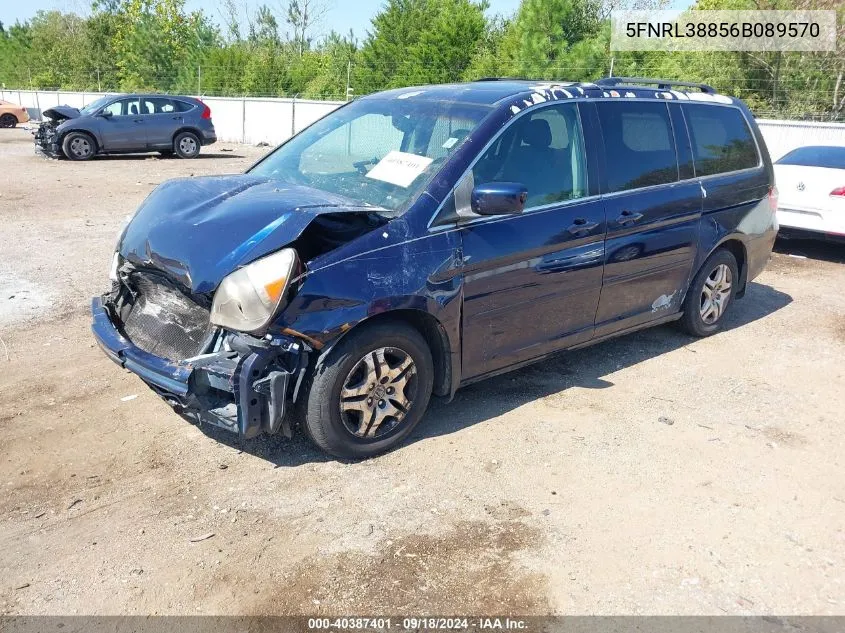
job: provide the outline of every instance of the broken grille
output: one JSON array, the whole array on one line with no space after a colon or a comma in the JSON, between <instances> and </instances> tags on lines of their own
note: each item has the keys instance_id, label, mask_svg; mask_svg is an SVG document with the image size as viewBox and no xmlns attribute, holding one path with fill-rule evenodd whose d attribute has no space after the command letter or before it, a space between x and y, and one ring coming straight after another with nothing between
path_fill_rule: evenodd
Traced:
<instances>
[{"instance_id":1,"label":"broken grille","mask_svg":"<svg viewBox=\"0 0 845 633\"><path fill-rule=\"evenodd\" d=\"M124 333L137 347L154 355L172 360L182 360L200 354L211 329L208 310L154 275L134 273L128 278L128 284L136 298L123 324Z\"/></svg>"}]
</instances>

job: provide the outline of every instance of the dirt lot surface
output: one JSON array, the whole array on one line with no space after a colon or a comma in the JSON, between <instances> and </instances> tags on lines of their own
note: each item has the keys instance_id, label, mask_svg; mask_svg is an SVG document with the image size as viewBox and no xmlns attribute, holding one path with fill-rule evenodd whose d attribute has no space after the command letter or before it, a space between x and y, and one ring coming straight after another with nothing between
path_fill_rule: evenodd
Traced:
<instances>
[{"instance_id":1,"label":"dirt lot surface","mask_svg":"<svg viewBox=\"0 0 845 633\"><path fill-rule=\"evenodd\" d=\"M435 402L410 443L385 456L354 465L327 459L302 439L237 442L225 433L189 425L135 378L114 365L95 347L89 332L88 299L104 290L115 237L125 218L154 186L169 177L241 171L266 149L216 144L195 161L146 157L102 159L83 164L37 158L25 130L0 130L0 487L0 614L312 614L531 614L536 613L845 614L845 363L845 248L781 243L769 267L732 311L727 332L697 341L664 326L584 350L461 390L453 403Z\"/></svg>"}]
</instances>

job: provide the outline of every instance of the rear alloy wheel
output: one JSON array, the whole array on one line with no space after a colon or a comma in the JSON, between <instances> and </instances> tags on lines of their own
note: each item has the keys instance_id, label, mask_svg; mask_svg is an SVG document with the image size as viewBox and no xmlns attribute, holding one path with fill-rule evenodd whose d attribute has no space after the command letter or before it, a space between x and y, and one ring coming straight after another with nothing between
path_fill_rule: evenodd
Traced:
<instances>
[{"instance_id":1,"label":"rear alloy wheel","mask_svg":"<svg viewBox=\"0 0 845 633\"><path fill-rule=\"evenodd\" d=\"M719 264L705 280L700 299L700 314L702 321L706 324L714 324L720 319L726 308L731 297L733 276L729 267L725 264Z\"/></svg>"},{"instance_id":2,"label":"rear alloy wheel","mask_svg":"<svg viewBox=\"0 0 845 633\"><path fill-rule=\"evenodd\" d=\"M174 152L181 158L194 158L200 153L200 142L197 136L190 132L182 132L175 137L174 142Z\"/></svg>"},{"instance_id":3,"label":"rear alloy wheel","mask_svg":"<svg viewBox=\"0 0 845 633\"><path fill-rule=\"evenodd\" d=\"M0 128L13 128L17 125L18 121L14 115L10 113L5 113L2 115L0 115Z\"/></svg>"},{"instance_id":4,"label":"rear alloy wheel","mask_svg":"<svg viewBox=\"0 0 845 633\"><path fill-rule=\"evenodd\" d=\"M80 132L70 132L65 137L62 144L62 149L65 156L72 160L82 161L90 159L96 152L96 147L93 138L87 134Z\"/></svg>"},{"instance_id":5,"label":"rear alloy wheel","mask_svg":"<svg viewBox=\"0 0 845 633\"><path fill-rule=\"evenodd\" d=\"M713 253L701 268L692 282L686 297L681 325L690 334L701 337L709 336L721 330L723 326L723 318L734 297L739 276L737 263L733 254L726 250L720 249Z\"/></svg>"},{"instance_id":6,"label":"rear alloy wheel","mask_svg":"<svg viewBox=\"0 0 845 633\"><path fill-rule=\"evenodd\" d=\"M304 428L316 445L325 451L341 458L358 459L374 456L398 445L412 432L426 410L433 386L433 365L430 351L425 341L415 329L404 323L393 322L379 326L365 327L346 336L317 368L306 395Z\"/></svg>"}]
</instances>

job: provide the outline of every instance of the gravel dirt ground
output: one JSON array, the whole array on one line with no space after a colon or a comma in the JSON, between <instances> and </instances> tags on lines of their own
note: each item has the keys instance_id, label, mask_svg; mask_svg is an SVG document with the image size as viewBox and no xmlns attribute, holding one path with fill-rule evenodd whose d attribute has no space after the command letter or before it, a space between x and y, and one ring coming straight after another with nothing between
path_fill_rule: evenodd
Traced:
<instances>
[{"instance_id":1,"label":"gravel dirt ground","mask_svg":"<svg viewBox=\"0 0 845 633\"><path fill-rule=\"evenodd\" d=\"M36 158L27 131L0 130L0 568L0 614L577 614L845 614L845 382L845 248L800 242L781 243L768 268L730 312L727 331L709 339L694 340L664 326L573 353L461 390L453 403L435 402L407 446L364 463L343 463L324 457L301 438L239 442L222 432L189 425L132 375L117 368L95 346L89 333L88 299L104 290L114 241L124 219L154 186L169 177L242 171L267 149L222 144L211 146L195 161L141 157L99 159L84 164Z\"/></svg>"}]
</instances>

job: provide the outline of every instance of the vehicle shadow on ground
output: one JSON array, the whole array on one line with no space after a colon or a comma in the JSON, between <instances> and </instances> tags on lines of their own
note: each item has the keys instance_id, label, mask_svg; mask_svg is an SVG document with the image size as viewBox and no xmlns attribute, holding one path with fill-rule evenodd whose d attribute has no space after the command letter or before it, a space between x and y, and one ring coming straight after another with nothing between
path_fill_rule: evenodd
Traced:
<instances>
[{"instance_id":1,"label":"vehicle shadow on ground","mask_svg":"<svg viewBox=\"0 0 845 633\"><path fill-rule=\"evenodd\" d=\"M780 254L789 255L794 255L811 259L825 261L833 263L845 263L845 242L839 243L820 240L797 238L790 237L789 240L779 236L774 245L774 251Z\"/></svg>"},{"instance_id":2,"label":"vehicle shadow on ground","mask_svg":"<svg viewBox=\"0 0 845 633\"><path fill-rule=\"evenodd\" d=\"M173 160L182 160L175 156L165 156L155 153L146 153L144 154L108 154L95 156L92 160L99 161L125 161L155 159L168 161ZM244 158L243 155L232 152L202 152L191 160L233 158Z\"/></svg>"},{"instance_id":3,"label":"vehicle shadow on ground","mask_svg":"<svg viewBox=\"0 0 845 633\"><path fill-rule=\"evenodd\" d=\"M528 367L480 382L459 390L451 404L442 398L433 398L428 411L406 444L454 432L502 415L529 402L575 387L609 390L611 396L613 385L604 376L693 343L696 339L685 334L671 325L648 329L579 350L559 353ZM298 430L292 440L276 437L265 437L242 441L229 432L205 425L199 428L213 439L271 462L277 467L290 467L309 463L335 460L316 449ZM726 316L725 331L739 328L776 312L792 301L792 297L767 285L751 282L745 295Z\"/></svg>"},{"instance_id":4,"label":"vehicle shadow on ground","mask_svg":"<svg viewBox=\"0 0 845 633\"><path fill-rule=\"evenodd\" d=\"M578 350L557 354L523 369L477 383L459 391L451 404L441 399L433 402L428 412L410 439L408 443L458 431L466 427L497 417L529 402L576 387L607 390L610 397L615 383L603 378L614 372L694 343L697 339L684 333L673 324L647 329ZM748 284L746 296L737 302L725 317L725 331L729 331L746 325L771 314L791 303L792 297L769 286L753 282Z\"/></svg>"}]
</instances>

